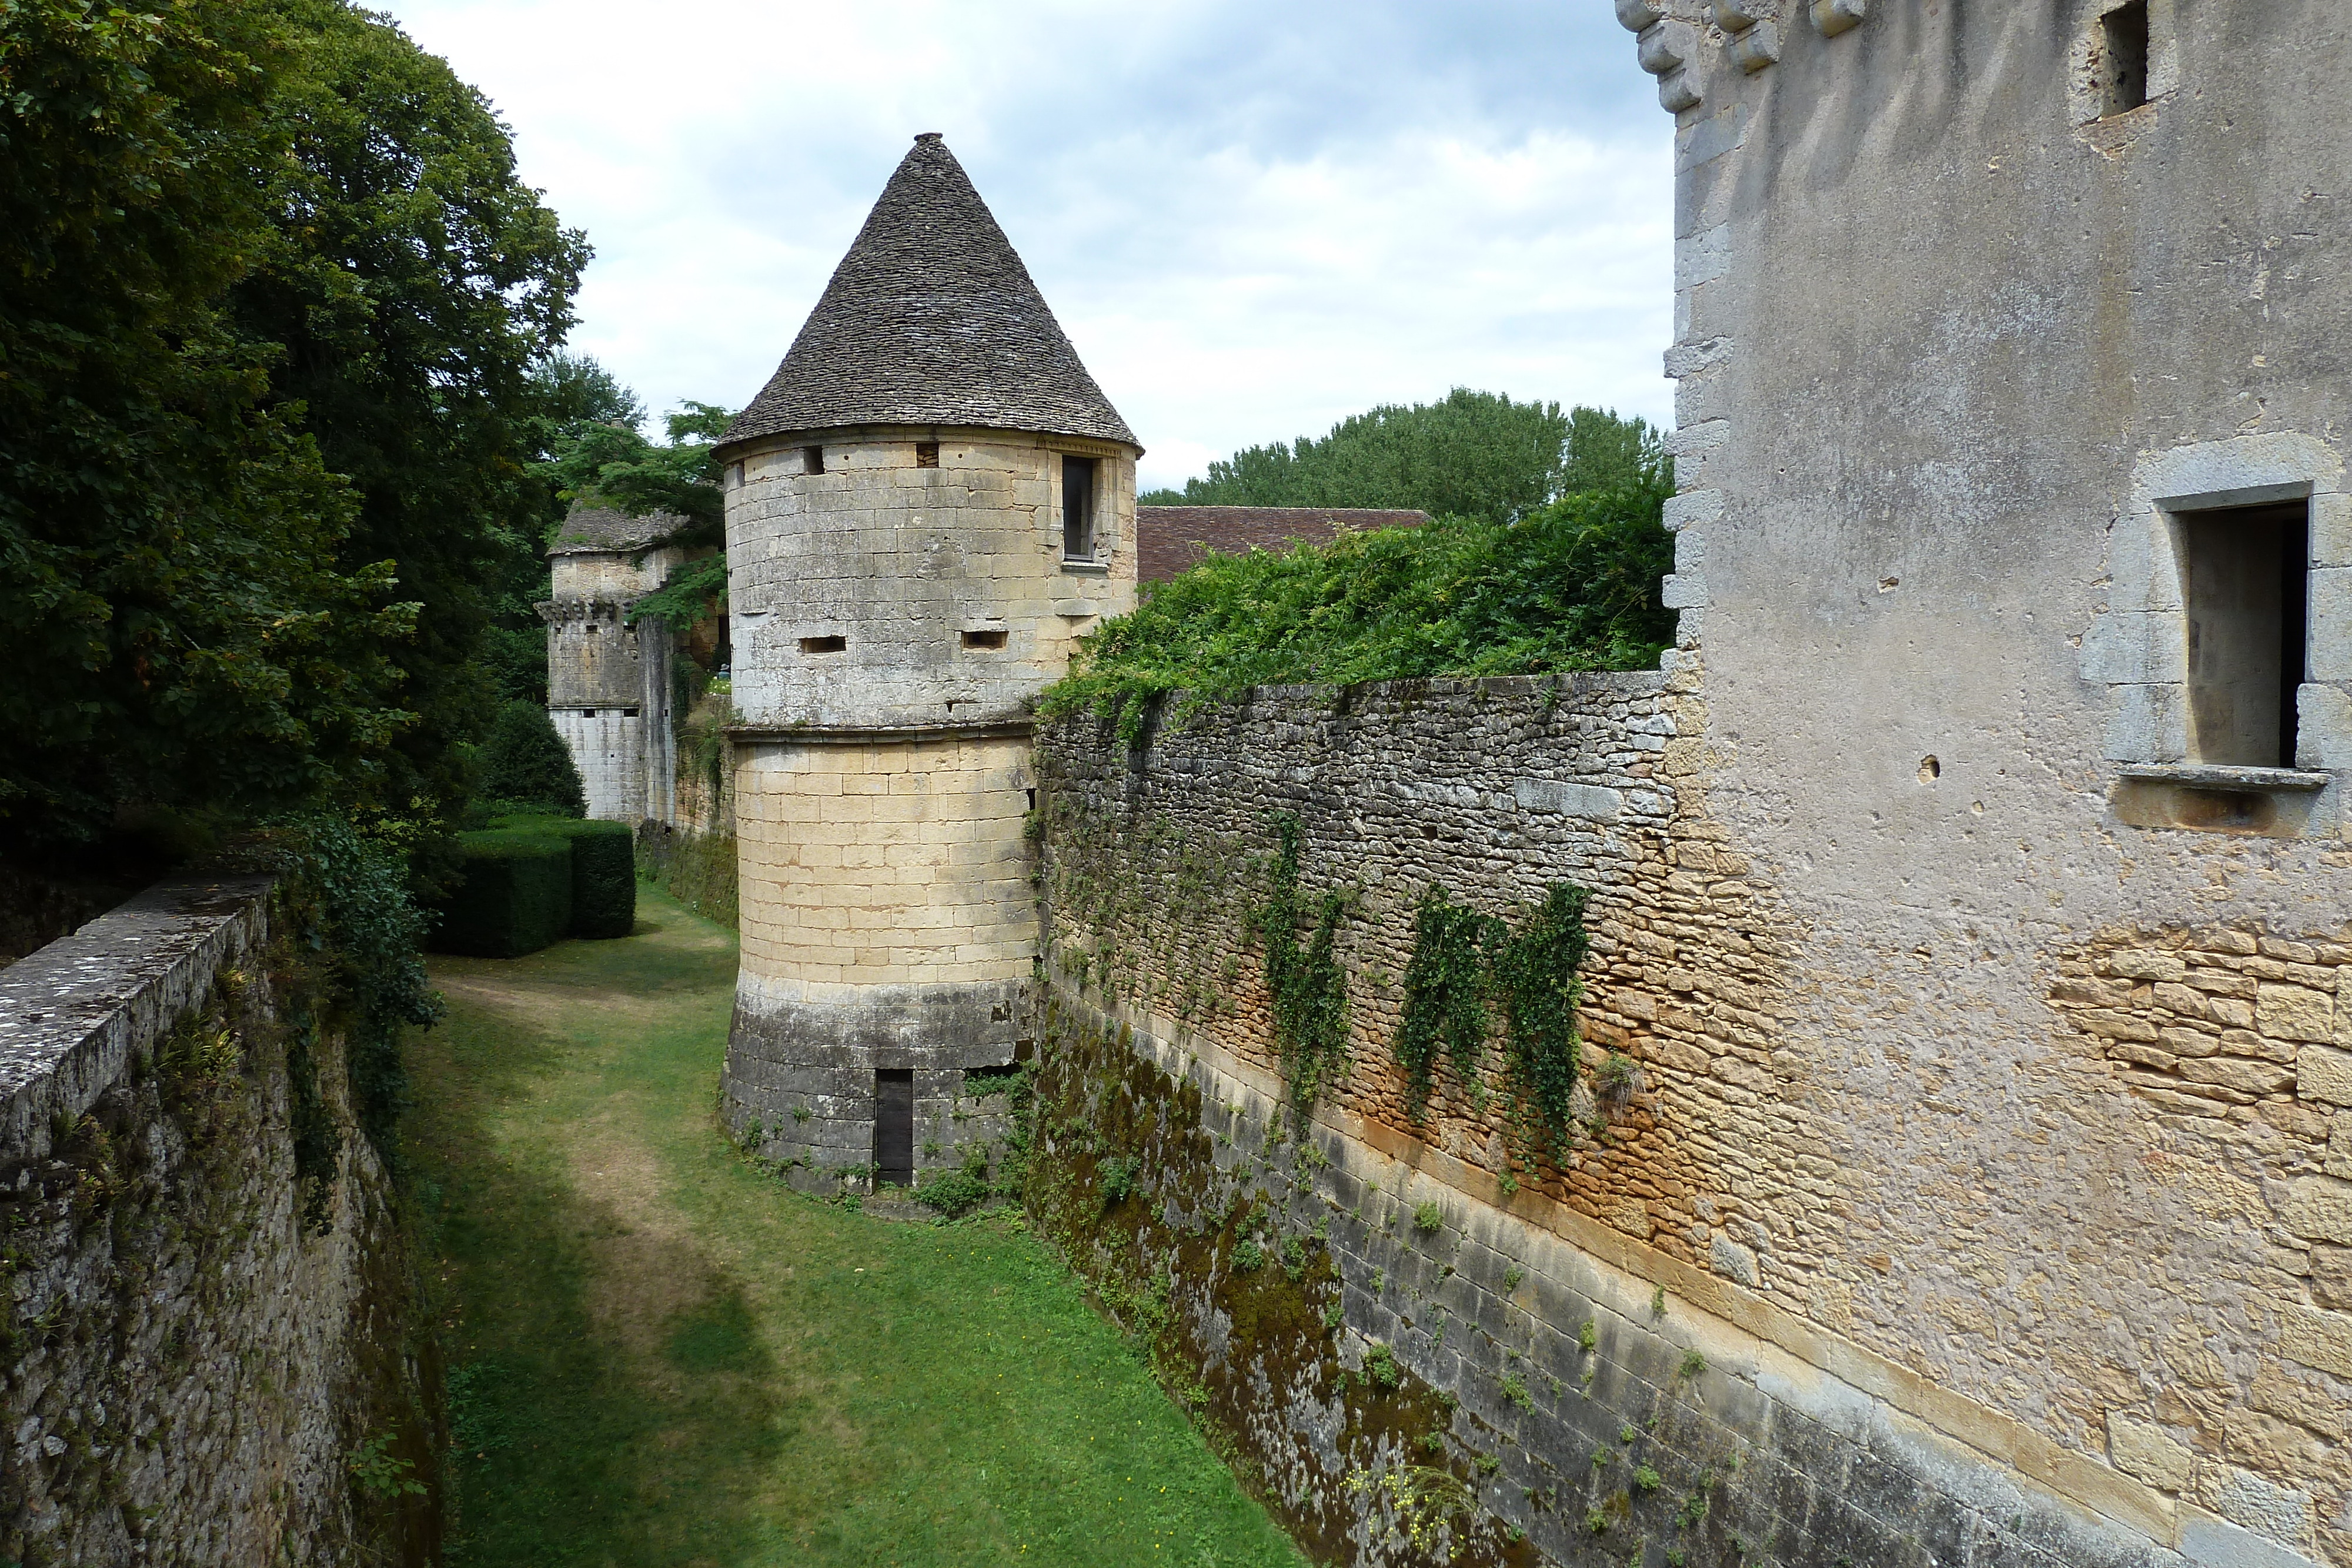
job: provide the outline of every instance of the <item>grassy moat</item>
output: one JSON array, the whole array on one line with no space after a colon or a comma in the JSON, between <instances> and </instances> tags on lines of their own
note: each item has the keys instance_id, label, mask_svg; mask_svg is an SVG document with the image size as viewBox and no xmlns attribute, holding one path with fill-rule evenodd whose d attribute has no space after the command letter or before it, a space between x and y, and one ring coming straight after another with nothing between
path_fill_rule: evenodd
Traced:
<instances>
[{"instance_id":1,"label":"grassy moat","mask_svg":"<svg viewBox=\"0 0 2352 1568\"><path fill-rule=\"evenodd\" d=\"M418 1103L408 1127L420 1207L436 1239L456 1429L454 1563L635 1568L772 1564L1298 1564L1297 1553L1163 1396L1118 1333L1089 1311L1077 1281L1019 1225L1000 1218L936 1227L887 1223L793 1194L740 1158L711 1114L736 972L732 937L647 889L632 938L562 945L520 961L436 959L432 976L449 1001L447 1020L411 1045Z\"/></svg>"}]
</instances>

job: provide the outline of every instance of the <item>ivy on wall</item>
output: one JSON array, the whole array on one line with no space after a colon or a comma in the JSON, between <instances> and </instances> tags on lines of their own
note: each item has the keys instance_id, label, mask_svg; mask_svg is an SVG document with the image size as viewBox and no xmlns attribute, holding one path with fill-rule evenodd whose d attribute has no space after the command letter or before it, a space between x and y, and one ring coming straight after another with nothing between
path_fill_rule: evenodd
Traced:
<instances>
[{"instance_id":1,"label":"ivy on wall","mask_svg":"<svg viewBox=\"0 0 2352 1568\"><path fill-rule=\"evenodd\" d=\"M1348 902L1346 894L1332 890L1323 894L1311 938L1302 949L1297 934L1306 915L1298 884L1300 825L1297 817L1286 811L1273 820L1280 847L1271 870L1268 899L1256 918L1265 941L1265 977L1272 1004L1273 1032L1295 1112L1303 1121L1322 1091L1346 1062L1349 1032L1349 1010L1345 975L1335 957L1336 928Z\"/></svg>"},{"instance_id":2,"label":"ivy on wall","mask_svg":"<svg viewBox=\"0 0 2352 1568\"><path fill-rule=\"evenodd\" d=\"M1566 883L1552 884L1543 904L1526 913L1517 932L1505 921L1454 902L1444 885L1432 883L1416 908L1414 946L1403 978L1403 1007L1392 1050L1406 1076L1408 1112L1417 1123L1425 1113L1442 1051L1476 1107L1483 1111L1486 1095L1481 1064L1490 1030L1489 997L1499 998L1505 1021L1506 1079L1520 1123L1555 1150L1567 1145L1581 1043L1575 1017L1582 988L1577 972L1590 947L1583 917L1590 892Z\"/></svg>"}]
</instances>

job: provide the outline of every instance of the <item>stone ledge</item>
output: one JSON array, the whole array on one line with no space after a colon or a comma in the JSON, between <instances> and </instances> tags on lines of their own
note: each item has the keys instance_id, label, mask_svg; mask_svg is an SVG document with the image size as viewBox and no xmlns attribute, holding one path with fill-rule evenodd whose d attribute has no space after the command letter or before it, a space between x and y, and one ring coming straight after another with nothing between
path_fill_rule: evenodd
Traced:
<instances>
[{"instance_id":1,"label":"stone ledge","mask_svg":"<svg viewBox=\"0 0 2352 1568\"><path fill-rule=\"evenodd\" d=\"M53 1118L75 1119L124 1075L135 1055L149 1047L204 991L223 964L260 940L266 928L266 901L276 879L266 873L181 875L158 883L110 912L0 971L0 1095L5 1099L5 1121L0 1121L0 1158L39 1158L48 1155Z\"/></svg>"},{"instance_id":2,"label":"stone ledge","mask_svg":"<svg viewBox=\"0 0 2352 1568\"><path fill-rule=\"evenodd\" d=\"M2122 763L2116 771L2122 778L2196 787L2249 790L2273 789L2301 792L2320 790L2332 783L2335 776L2327 772L2291 768L2179 763Z\"/></svg>"}]
</instances>

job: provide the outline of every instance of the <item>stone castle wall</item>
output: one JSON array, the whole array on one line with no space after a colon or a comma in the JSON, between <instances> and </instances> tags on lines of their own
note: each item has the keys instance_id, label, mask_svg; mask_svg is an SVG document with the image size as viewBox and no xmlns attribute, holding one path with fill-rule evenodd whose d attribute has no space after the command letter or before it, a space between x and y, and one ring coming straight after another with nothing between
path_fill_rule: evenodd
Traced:
<instances>
[{"instance_id":1,"label":"stone castle wall","mask_svg":"<svg viewBox=\"0 0 2352 1568\"><path fill-rule=\"evenodd\" d=\"M750 726L793 722L821 726L925 726L1020 719L1035 691L1066 672L1076 636L1134 603L1134 461L1127 449L1102 443L994 432L883 429L827 434L822 473L806 472L805 447L795 443L754 451L730 469L728 519L734 701ZM1097 455L1100 513L1093 563L1065 562L1060 457L1065 453ZM918 446L929 442L937 464L918 465Z\"/></svg>"},{"instance_id":2,"label":"stone castle wall","mask_svg":"<svg viewBox=\"0 0 2352 1568\"><path fill-rule=\"evenodd\" d=\"M352 1121L340 1038L319 1019L313 952L289 940L266 877L165 883L0 973L0 1077L7 1100L0 1137L0 1275L10 1372L0 1392L0 1558L26 1564L423 1564L438 1560L438 1470L429 1343L385 1172ZM427 1496L398 1495L398 1479L425 1482Z\"/></svg>"},{"instance_id":3,"label":"stone castle wall","mask_svg":"<svg viewBox=\"0 0 2352 1568\"><path fill-rule=\"evenodd\" d=\"M2001 1194L1953 1165L1955 1116L1969 1140L2095 1170L2137 1093L2103 1033L2077 1033L2053 1009L2133 999L2105 957L2053 959L2020 1036L2053 1061L2049 1086L2022 1100L1922 1101L1835 1069L1818 1040L1820 934L1721 818L1711 791L1724 758L1695 660L1670 654L1668 674L1266 690L1195 713L1132 754L1093 719L1062 723L1043 740L1049 994L1066 1023L1040 1041L1045 1076L1150 1067L1153 1161L1169 1161L1168 1117L1200 1116L1219 1172L1288 1172L1291 1236L1322 1207L1341 1313L1329 1353L1350 1364L1375 1343L1467 1414L1445 1429L1462 1478L1476 1481L1473 1449L1500 1462L1477 1499L1503 1538L1522 1530L1556 1562L1624 1562L1632 1539L1691 1549L1656 1501L1706 1491L1749 1561L2292 1563L2295 1532L2274 1501L2324 1478L2330 1448L2281 1442L2264 1469L2174 1453L2182 1406L2111 1378L2103 1418L2086 1430L2062 1398L2071 1378L2132 1364L2110 1326L2168 1289L2221 1294L2261 1282L2204 1270L2264 1230L2242 1219L2124 1233L2083 1203L2054 1249L2046 1213L2011 1239ZM1511 916L1559 881L1591 888L1580 1127L1566 1155L1531 1157L1493 1046L1480 1098L1443 1064L1426 1120L1411 1118L1392 1051L1416 903L1432 880L1486 914ZM1253 918L1263 904L1277 814L1300 821L1302 882L1351 893L1336 948L1348 977L1352 1070L1318 1103L1304 1164L1281 1135L1283 1084ZM2011 1281L2082 1273L2072 1248L2117 1261L2160 1232L2194 1270L2131 1269L2132 1290L2046 1303L1999 1393L1941 1375L1961 1299L1944 1280L1976 1280L1975 1311L2007 1314ZM1261 1396L1234 1423L1245 1444L1294 1468L1269 1493L1284 1510L1337 1510L1347 1477L1394 1465L1386 1449L1320 1447L1347 1401L1287 1387L1281 1367L1221 1364ZM1705 1396L1706 1440L1656 1459L1657 1489L1593 1471L1597 1433L1677 1421L1690 1393L1673 1375L1691 1349L1726 1385ZM1229 1260L1180 1240L1193 1221L1174 1217L1166 1258L1211 1349L1231 1330ZM2243 1372L2296 1413L2235 1429L2285 1435L2341 1408L2310 1371L2247 1357ZM1923 957L1880 972L1881 998L1844 1005L1899 1019L1906 991L1934 973ZM1040 1163L1079 1181L1112 1149L1059 1148ZM2190 1163L2155 1175L2192 1205L2217 1192ZM1895 1210L1938 1264L1906 1264L1888 1228ZM1098 1274L1128 1255L1066 1223ZM2323 1229L2331 1212L2284 1187L2281 1212ZM2215 1359L2206 1406L2226 1430L2228 1362ZM2214 1056L2256 1054L2207 1013ZM1619 1394L1588 1404L1570 1375L1587 1368ZM1427 1200L1440 1221L1429 1236L1396 1220ZM1741 1560L1725 1536L1692 1562ZM1757 1467L1729 1477L1726 1443ZM1566 1349L1591 1315L1598 1343ZM1662 1291L1663 1318L1628 1306Z\"/></svg>"}]
</instances>

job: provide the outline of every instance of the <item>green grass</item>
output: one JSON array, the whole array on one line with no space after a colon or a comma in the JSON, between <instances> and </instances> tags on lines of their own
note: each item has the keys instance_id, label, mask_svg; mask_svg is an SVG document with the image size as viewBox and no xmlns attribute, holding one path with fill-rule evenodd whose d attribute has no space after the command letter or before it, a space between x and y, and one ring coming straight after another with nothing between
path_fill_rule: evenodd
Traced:
<instances>
[{"instance_id":1,"label":"green grass","mask_svg":"<svg viewBox=\"0 0 2352 1568\"><path fill-rule=\"evenodd\" d=\"M1297 1564L1297 1553L1160 1391L1118 1334L1088 1310L1076 1281L1026 1232L1004 1219L936 1227L885 1223L793 1194L744 1162L719 1135L711 1113L732 996L735 952L728 935L646 889L635 937L558 946L523 960L436 960L448 1019L411 1043L419 1103L408 1125L420 1208L436 1241L455 1427L455 1563L614 1568L784 1564Z\"/></svg>"}]
</instances>

